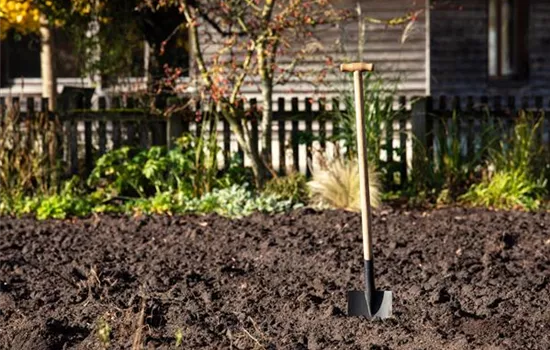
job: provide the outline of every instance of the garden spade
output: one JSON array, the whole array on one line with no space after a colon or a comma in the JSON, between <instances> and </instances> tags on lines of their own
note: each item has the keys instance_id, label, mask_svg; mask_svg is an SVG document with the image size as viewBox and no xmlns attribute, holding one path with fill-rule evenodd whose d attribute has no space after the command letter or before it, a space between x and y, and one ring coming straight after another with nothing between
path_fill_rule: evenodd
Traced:
<instances>
[{"instance_id":1,"label":"garden spade","mask_svg":"<svg viewBox=\"0 0 550 350\"><path fill-rule=\"evenodd\" d=\"M365 133L364 100L363 102L363 72L373 70L373 65L368 63L350 63L341 65L341 71L354 73L355 104L358 159L360 182L360 192L363 246L364 258L365 291L348 291L348 316L365 316L370 319L377 318L385 319L391 317L392 313L392 291L378 291L375 289L374 276L374 265L372 247L372 219L368 178L367 149Z\"/></svg>"}]
</instances>

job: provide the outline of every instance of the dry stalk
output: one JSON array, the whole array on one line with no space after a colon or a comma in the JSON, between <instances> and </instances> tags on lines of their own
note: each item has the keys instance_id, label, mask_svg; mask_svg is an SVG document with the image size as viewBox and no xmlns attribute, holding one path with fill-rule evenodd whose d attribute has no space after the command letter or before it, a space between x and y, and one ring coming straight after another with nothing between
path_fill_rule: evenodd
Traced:
<instances>
[{"instance_id":1,"label":"dry stalk","mask_svg":"<svg viewBox=\"0 0 550 350\"><path fill-rule=\"evenodd\" d=\"M145 317L146 299L147 298L143 297L142 298L139 315L137 320L136 329L134 333L133 341L132 346L132 350L141 350L142 348L142 342L144 322Z\"/></svg>"}]
</instances>

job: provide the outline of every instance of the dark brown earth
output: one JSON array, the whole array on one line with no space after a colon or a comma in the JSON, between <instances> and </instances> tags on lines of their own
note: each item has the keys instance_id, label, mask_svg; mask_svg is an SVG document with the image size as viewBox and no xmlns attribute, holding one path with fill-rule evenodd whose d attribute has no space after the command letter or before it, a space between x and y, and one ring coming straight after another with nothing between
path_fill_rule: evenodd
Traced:
<instances>
[{"instance_id":1,"label":"dark brown earth","mask_svg":"<svg viewBox=\"0 0 550 350\"><path fill-rule=\"evenodd\" d=\"M111 327L109 349L175 349L177 332L182 334L181 349L550 349L550 215L453 208L427 212L406 212L388 209L378 214L374 222L377 283L379 287L394 291L394 319L373 322L345 316L347 290L362 289L362 265L359 215L344 212L304 210L282 215L270 216L257 214L242 220L231 220L214 216L154 217L98 217L81 220L38 222L32 219L0 218L0 348L8 349L104 349L97 330Z\"/></svg>"}]
</instances>

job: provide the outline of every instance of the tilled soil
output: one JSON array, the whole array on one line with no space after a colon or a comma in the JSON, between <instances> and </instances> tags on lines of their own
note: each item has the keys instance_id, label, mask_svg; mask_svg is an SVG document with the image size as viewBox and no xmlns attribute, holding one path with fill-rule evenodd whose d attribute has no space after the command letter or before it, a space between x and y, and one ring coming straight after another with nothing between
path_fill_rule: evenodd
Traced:
<instances>
[{"instance_id":1,"label":"tilled soil","mask_svg":"<svg viewBox=\"0 0 550 350\"><path fill-rule=\"evenodd\" d=\"M385 209L377 214L374 221L375 268L378 287L394 292L394 318L382 322L346 317L346 291L362 289L362 255L359 215L340 211L316 212L308 209L275 216L257 214L241 220L231 220L215 216L151 217L94 217L82 220L38 222L32 219L0 218L0 349L176 349L176 344L183 349L550 349L550 215L451 208L424 213Z\"/></svg>"}]
</instances>

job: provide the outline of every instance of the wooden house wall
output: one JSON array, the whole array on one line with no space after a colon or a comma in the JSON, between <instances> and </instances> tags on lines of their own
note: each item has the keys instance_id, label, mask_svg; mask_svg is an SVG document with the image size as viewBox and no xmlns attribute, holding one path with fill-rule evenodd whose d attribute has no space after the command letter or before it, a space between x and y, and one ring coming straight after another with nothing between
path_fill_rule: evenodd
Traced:
<instances>
[{"instance_id":1,"label":"wooden house wall","mask_svg":"<svg viewBox=\"0 0 550 350\"><path fill-rule=\"evenodd\" d=\"M327 67L326 63L328 59L335 63L334 68L344 61L362 60L375 63L376 70L385 76L399 82L398 94L410 96L426 94L426 47L425 12L421 12L408 34L406 40L402 42L405 25L392 26L367 22L365 30L364 57L359 57L358 43L359 33L357 21L351 21L342 25L319 29L314 36L320 49L305 59L299 67L303 70L312 71L319 71ZM274 91L275 99L282 97L288 100L294 96L303 101L305 97L317 97L324 96L329 98L341 95L342 91L351 89L351 83L343 81L343 74L335 69L330 71L323 84L314 84L315 74L303 79L296 79L284 85L277 86ZM397 17L401 17L410 12L425 9L425 1L399 0L334 0L335 6L354 10L359 2L364 16L382 20L387 20ZM26 77L16 79L8 86L0 89L0 96L39 96L41 92L40 78L31 78ZM212 35L201 35L201 41L210 56L220 47L215 45L216 39L211 30L205 30ZM259 86L251 79L244 89L245 97L261 99ZM61 89L64 84L83 86L90 86L88 79L79 79L60 77L58 81ZM292 55L280 58L282 63L292 61ZM115 91L128 91L129 87L125 85Z\"/></svg>"},{"instance_id":2,"label":"wooden house wall","mask_svg":"<svg viewBox=\"0 0 550 350\"><path fill-rule=\"evenodd\" d=\"M399 94L411 96L426 94L426 48L425 13L421 12L408 34L406 40L402 42L405 25L389 26L385 24L366 23L363 60L374 63L377 71L387 77L399 82ZM297 67L301 70L318 72L327 67L327 60L333 61L335 69L341 62L359 60L359 41L360 33L356 19L338 26L324 27L315 31L313 40L319 49L308 57ZM328 98L340 95L343 90L351 88L351 84L344 82L342 73L334 69L329 72L323 84L314 83L316 74L311 74L302 79L296 79L284 85L277 86L274 91L275 100L280 97L297 97L301 100L305 97L315 97L324 96ZM364 16L384 20L401 17L410 12L425 8L423 3L406 0L334 0L336 6L354 10L359 2ZM201 45L206 48L207 56L215 53L220 48L215 44L218 39L212 29L204 28L201 37ZM259 86L249 79L249 84L243 89L246 97L261 100ZM280 64L289 63L292 59L292 53L278 59Z\"/></svg>"},{"instance_id":3,"label":"wooden house wall","mask_svg":"<svg viewBox=\"0 0 550 350\"><path fill-rule=\"evenodd\" d=\"M488 0L456 0L451 5L439 2L434 5L430 12L430 22L431 30L430 35L431 95L436 96L441 95L480 96L484 95L523 96L550 96L550 32L547 27L550 22L550 2L546 0L530 0L528 39L529 67L529 77L523 82L515 82L501 83L497 85L488 80Z\"/></svg>"}]
</instances>

